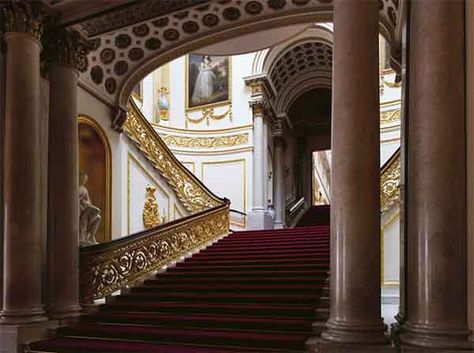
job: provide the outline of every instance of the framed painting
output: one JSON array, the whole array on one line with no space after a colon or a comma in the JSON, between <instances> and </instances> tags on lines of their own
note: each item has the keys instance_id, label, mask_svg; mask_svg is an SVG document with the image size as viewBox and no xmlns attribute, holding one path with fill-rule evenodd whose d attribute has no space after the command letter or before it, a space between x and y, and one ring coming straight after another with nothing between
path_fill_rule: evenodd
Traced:
<instances>
[{"instance_id":1,"label":"framed painting","mask_svg":"<svg viewBox=\"0 0 474 353\"><path fill-rule=\"evenodd\" d=\"M205 107L224 105L230 103L231 99L231 61L229 57L225 56L217 56L198 54L189 54L186 58L186 110L201 109Z\"/></svg>"}]
</instances>

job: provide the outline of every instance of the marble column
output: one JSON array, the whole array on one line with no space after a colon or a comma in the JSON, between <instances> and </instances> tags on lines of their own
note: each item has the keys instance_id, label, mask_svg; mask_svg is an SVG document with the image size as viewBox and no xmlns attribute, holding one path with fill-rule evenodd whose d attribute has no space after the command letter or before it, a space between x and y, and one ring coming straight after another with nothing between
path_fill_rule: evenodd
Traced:
<instances>
[{"instance_id":1,"label":"marble column","mask_svg":"<svg viewBox=\"0 0 474 353\"><path fill-rule=\"evenodd\" d=\"M25 3L12 4L4 13L6 53L5 109L4 170L4 257L3 309L1 313L1 324L18 324L31 323L45 320L42 298L42 245L41 194L40 177L41 165L39 156L41 136L40 129L41 122L40 105L40 55L42 48L40 41L42 32L42 19L34 7Z\"/></svg>"},{"instance_id":2,"label":"marble column","mask_svg":"<svg viewBox=\"0 0 474 353\"><path fill-rule=\"evenodd\" d=\"M4 41L1 38L3 38L3 34L2 29L0 29L0 165L3 166L4 142L4 114L5 92L5 50L6 50ZM2 208L2 212L0 214L0 311L2 310L3 304L3 264L4 256L3 252L4 228L4 213ZM0 172L0 205L3 205L3 167ZM2 11L2 7L0 4L0 11Z\"/></svg>"},{"instance_id":3,"label":"marble column","mask_svg":"<svg viewBox=\"0 0 474 353\"><path fill-rule=\"evenodd\" d=\"M466 1L466 42L467 46L466 50L467 76L467 142L467 170L467 192L468 240L468 316L469 328L471 332L471 340L474 340L474 248L474 158L474 2Z\"/></svg>"},{"instance_id":4,"label":"marble column","mask_svg":"<svg viewBox=\"0 0 474 353\"><path fill-rule=\"evenodd\" d=\"M263 206L266 212L268 209L268 178L269 174L268 167L269 160L268 143L268 124L266 119L264 119L263 124L263 160Z\"/></svg>"},{"instance_id":5,"label":"marble column","mask_svg":"<svg viewBox=\"0 0 474 353\"><path fill-rule=\"evenodd\" d=\"M262 106L259 102L253 105L253 137L254 141L253 160L253 202L252 209L249 215L248 220L250 229L265 229L265 221L266 209L264 206L264 189L265 185L264 166L264 140L263 136L264 132L264 111Z\"/></svg>"},{"instance_id":6,"label":"marble column","mask_svg":"<svg viewBox=\"0 0 474 353\"><path fill-rule=\"evenodd\" d=\"M285 194L284 166L284 154L285 144L282 135L281 129L277 129L274 136L274 156L275 160L274 187L274 200L275 216L274 229L280 229L285 228L285 203L286 199Z\"/></svg>"},{"instance_id":7,"label":"marble column","mask_svg":"<svg viewBox=\"0 0 474 353\"><path fill-rule=\"evenodd\" d=\"M357 1L334 0L333 114L332 121L331 245L331 261L330 274L331 292L330 317L327 323L327 330L321 334L322 339L330 344L349 344L353 349L367 345L378 345L388 343L386 328L381 317L381 291L380 200L380 160L378 68L379 2L375 0Z\"/></svg>"},{"instance_id":8,"label":"marble column","mask_svg":"<svg viewBox=\"0 0 474 353\"><path fill-rule=\"evenodd\" d=\"M407 290L407 305L406 322L402 327L400 335L403 350L411 346L417 346L425 353L425 348L448 349L466 348L468 332L467 328L466 267L466 162L465 88L464 1L416 0L411 2L410 23L410 69L408 165L408 179Z\"/></svg>"},{"instance_id":9,"label":"marble column","mask_svg":"<svg viewBox=\"0 0 474 353\"><path fill-rule=\"evenodd\" d=\"M50 98L48 178L48 270L47 303L48 315L52 318L62 319L77 315L80 311L79 300L79 245L78 154L77 87L78 71L85 64L85 47L76 32L72 33L57 29L52 29L53 35L49 38L50 42L47 52L49 60Z\"/></svg>"}]
</instances>

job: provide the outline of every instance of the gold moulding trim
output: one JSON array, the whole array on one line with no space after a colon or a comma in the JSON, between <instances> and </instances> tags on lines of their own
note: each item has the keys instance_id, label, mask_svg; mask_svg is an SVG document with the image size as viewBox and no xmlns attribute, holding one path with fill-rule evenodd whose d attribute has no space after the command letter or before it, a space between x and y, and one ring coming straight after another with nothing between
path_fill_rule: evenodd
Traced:
<instances>
[{"instance_id":1,"label":"gold moulding trim","mask_svg":"<svg viewBox=\"0 0 474 353\"><path fill-rule=\"evenodd\" d=\"M245 134L231 135L227 136L215 137L190 137L176 136L160 134L164 142L169 146L174 146L190 148L214 148L231 147L243 145L247 144L249 140L249 136L246 132Z\"/></svg>"},{"instance_id":2,"label":"gold moulding trim","mask_svg":"<svg viewBox=\"0 0 474 353\"><path fill-rule=\"evenodd\" d=\"M178 198L191 213L195 213L201 211L223 204L223 201L218 198L200 184L190 171L177 160L169 149L153 128L146 121L132 101L129 111L128 117L124 125L124 130L130 139L136 143L139 148L175 191Z\"/></svg>"},{"instance_id":3,"label":"gold moulding trim","mask_svg":"<svg viewBox=\"0 0 474 353\"><path fill-rule=\"evenodd\" d=\"M381 212L384 213L388 211L394 204L398 202L400 194L399 185L400 185L401 169L401 163L400 152L397 152L397 154L390 164L386 167L382 173L381 178Z\"/></svg>"},{"instance_id":4,"label":"gold moulding trim","mask_svg":"<svg viewBox=\"0 0 474 353\"><path fill-rule=\"evenodd\" d=\"M382 125L400 122L401 118L401 111L400 109L396 109L394 110L384 111L380 113L380 122Z\"/></svg>"},{"instance_id":5,"label":"gold moulding trim","mask_svg":"<svg viewBox=\"0 0 474 353\"><path fill-rule=\"evenodd\" d=\"M197 124L198 124L205 120L208 127L210 125L210 121L213 120L221 120L229 116L230 121L232 121L232 105L230 105L228 109L228 110L221 114L216 114L214 110L214 108L204 108L201 113L201 116L197 118L193 118L187 113L185 113L186 123L186 128L188 127L188 123Z\"/></svg>"},{"instance_id":6,"label":"gold moulding trim","mask_svg":"<svg viewBox=\"0 0 474 353\"><path fill-rule=\"evenodd\" d=\"M185 219L180 222L158 230L153 233L149 233L123 241L116 245L103 250L86 252L81 253L80 262L80 276L81 300L85 303L108 296L127 285L131 284L147 274L164 266L195 250L227 233L229 229L229 210L227 205L219 206L207 213Z\"/></svg>"}]
</instances>

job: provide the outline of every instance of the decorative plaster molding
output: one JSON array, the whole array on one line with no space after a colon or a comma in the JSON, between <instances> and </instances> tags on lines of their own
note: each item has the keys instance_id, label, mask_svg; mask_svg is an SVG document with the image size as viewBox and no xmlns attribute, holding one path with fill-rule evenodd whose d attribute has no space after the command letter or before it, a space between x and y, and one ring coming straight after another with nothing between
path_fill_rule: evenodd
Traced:
<instances>
[{"instance_id":1,"label":"decorative plaster molding","mask_svg":"<svg viewBox=\"0 0 474 353\"><path fill-rule=\"evenodd\" d=\"M166 135L160 134L164 142L169 146L173 146L189 148L200 148L207 149L214 148L233 147L248 144L249 136L248 132L243 134L214 137L192 137L184 136Z\"/></svg>"}]
</instances>

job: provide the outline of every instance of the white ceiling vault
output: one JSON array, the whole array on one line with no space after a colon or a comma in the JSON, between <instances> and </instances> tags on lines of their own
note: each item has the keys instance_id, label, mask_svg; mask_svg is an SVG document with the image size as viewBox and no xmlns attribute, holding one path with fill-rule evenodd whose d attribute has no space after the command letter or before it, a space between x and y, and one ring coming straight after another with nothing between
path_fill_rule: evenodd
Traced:
<instances>
[{"instance_id":1,"label":"white ceiling vault","mask_svg":"<svg viewBox=\"0 0 474 353\"><path fill-rule=\"evenodd\" d=\"M332 21L332 0L152 0L130 1L118 0L110 1L102 0L94 1L95 7L81 7L78 3L85 3L79 0L43 0L53 7L64 12L63 23L71 26L83 33L90 39L91 46L87 70L81 74L81 83L110 105L124 109L132 89L144 76L164 63L189 52L234 37L289 25ZM380 0L380 31L392 45L392 52L397 53L400 47L398 19L402 0ZM313 58L319 58L313 62L318 65L326 65L332 54L326 46L311 49L324 51ZM74 8L83 10L74 13ZM287 70L287 76L292 72Z\"/></svg>"}]
</instances>

